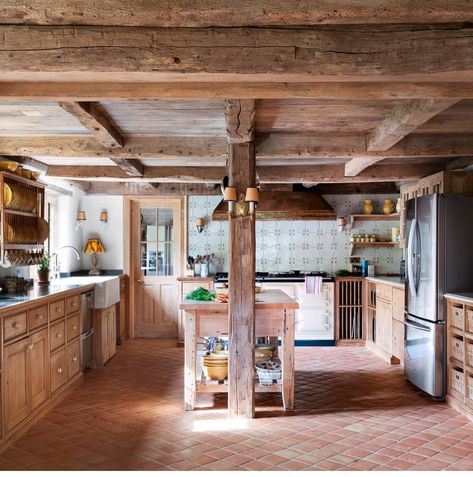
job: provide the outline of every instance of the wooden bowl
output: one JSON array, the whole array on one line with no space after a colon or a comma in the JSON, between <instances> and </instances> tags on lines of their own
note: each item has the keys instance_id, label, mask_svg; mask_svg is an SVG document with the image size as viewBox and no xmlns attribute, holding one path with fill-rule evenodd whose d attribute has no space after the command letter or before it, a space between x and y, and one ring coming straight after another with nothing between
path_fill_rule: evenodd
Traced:
<instances>
[{"instance_id":1,"label":"wooden bowl","mask_svg":"<svg viewBox=\"0 0 473 477\"><path fill-rule=\"evenodd\" d=\"M260 286L255 286L255 292L256 294L261 293L262 287Z\"/></svg>"},{"instance_id":2,"label":"wooden bowl","mask_svg":"<svg viewBox=\"0 0 473 477\"><path fill-rule=\"evenodd\" d=\"M1 162L0 160L0 170L2 171L11 172L15 172L18 166L18 163L14 161L6 161L2 160Z\"/></svg>"}]
</instances>

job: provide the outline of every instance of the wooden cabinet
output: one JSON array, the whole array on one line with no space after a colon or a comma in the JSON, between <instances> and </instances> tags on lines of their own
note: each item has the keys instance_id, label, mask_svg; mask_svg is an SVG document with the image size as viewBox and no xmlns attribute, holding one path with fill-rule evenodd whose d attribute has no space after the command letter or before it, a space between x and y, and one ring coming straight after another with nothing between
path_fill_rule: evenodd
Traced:
<instances>
[{"instance_id":1,"label":"wooden cabinet","mask_svg":"<svg viewBox=\"0 0 473 477\"><path fill-rule=\"evenodd\" d=\"M67 349L63 348L51 354L50 359L50 368L51 390L52 394L65 384L67 380L67 371L66 350Z\"/></svg>"},{"instance_id":2,"label":"wooden cabinet","mask_svg":"<svg viewBox=\"0 0 473 477\"><path fill-rule=\"evenodd\" d=\"M28 310L27 315L28 328L30 332L31 331L46 325L48 324L48 308L46 304L42 306L36 307Z\"/></svg>"},{"instance_id":3,"label":"wooden cabinet","mask_svg":"<svg viewBox=\"0 0 473 477\"><path fill-rule=\"evenodd\" d=\"M60 321L55 323L50 327L50 350L52 351L60 347L65 344L65 320Z\"/></svg>"},{"instance_id":4,"label":"wooden cabinet","mask_svg":"<svg viewBox=\"0 0 473 477\"><path fill-rule=\"evenodd\" d=\"M27 316L26 312L21 312L10 315L3 318L3 338L5 342L21 336L26 334L27 330Z\"/></svg>"},{"instance_id":5,"label":"wooden cabinet","mask_svg":"<svg viewBox=\"0 0 473 477\"><path fill-rule=\"evenodd\" d=\"M404 323L393 318L392 323L392 355L399 359L402 363L404 360Z\"/></svg>"},{"instance_id":6,"label":"wooden cabinet","mask_svg":"<svg viewBox=\"0 0 473 477\"><path fill-rule=\"evenodd\" d=\"M80 301L79 294L74 294L73 296L67 297L65 306L66 310L66 314L70 315L76 313L78 313L80 308Z\"/></svg>"},{"instance_id":7,"label":"wooden cabinet","mask_svg":"<svg viewBox=\"0 0 473 477\"><path fill-rule=\"evenodd\" d=\"M115 355L116 351L116 305L112 305L111 307L101 310L95 310L95 322L94 326L96 339L95 342L96 365L99 367L103 366L109 359Z\"/></svg>"},{"instance_id":8,"label":"wooden cabinet","mask_svg":"<svg viewBox=\"0 0 473 477\"><path fill-rule=\"evenodd\" d=\"M120 279L120 300L118 310L117 319L119 323L118 327L119 339L117 340L118 344L121 344L122 340L126 339L128 332L128 304L127 297L128 291L127 276L121 276Z\"/></svg>"},{"instance_id":9,"label":"wooden cabinet","mask_svg":"<svg viewBox=\"0 0 473 477\"><path fill-rule=\"evenodd\" d=\"M13 344L4 347L4 378L3 382L4 394L3 410L4 414L5 430L10 431L30 415L33 410L48 400L49 394L49 359L48 330L43 330Z\"/></svg>"},{"instance_id":10,"label":"wooden cabinet","mask_svg":"<svg viewBox=\"0 0 473 477\"><path fill-rule=\"evenodd\" d=\"M376 343L380 350L388 355L392 354L392 303L380 299L378 295L376 305Z\"/></svg>"},{"instance_id":11,"label":"wooden cabinet","mask_svg":"<svg viewBox=\"0 0 473 477\"><path fill-rule=\"evenodd\" d=\"M49 306L49 313L50 321L52 322L59 319L63 318L65 315L65 301L66 300L62 299L50 303Z\"/></svg>"},{"instance_id":12,"label":"wooden cabinet","mask_svg":"<svg viewBox=\"0 0 473 477\"><path fill-rule=\"evenodd\" d=\"M67 349L67 380L69 381L77 375L80 371L80 339L76 339L68 344Z\"/></svg>"},{"instance_id":13,"label":"wooden cabinet","mask_svg":"<svg viewBox=\"0 0 473 477\"><path fill-rule=\"evenodd\" d=\"M80 318L78 314L67 318L66 327L66 334L67 340L68 342L79 336L80 332Z\"/></svg>"}]
</instances>

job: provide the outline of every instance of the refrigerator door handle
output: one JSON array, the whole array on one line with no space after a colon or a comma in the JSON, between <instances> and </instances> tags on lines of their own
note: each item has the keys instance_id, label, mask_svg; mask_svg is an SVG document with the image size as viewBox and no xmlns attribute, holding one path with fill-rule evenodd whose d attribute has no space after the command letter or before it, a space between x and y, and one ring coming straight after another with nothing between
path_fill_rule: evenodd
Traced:
<instances>
[{"instance_id":1,"label":"refrigerator door handle","mask_svg":"<svg viewBox=\"0 0 473 477\"><path fill-rule=\"evenodd\" d=\"M420 231L419 227L419 223L416 219L415 237L416 235L416 248L415 273L415 285L416 293L419 288L421 272L421 263L422 245Z\"/></svg>"},{"instance_id":2,"label":"refrigerator door handle","mask_svg":"<svg viewBox=\"0 0 473 477\"><path fill-rule=\"evenodd\" d=\"M413 219L410 229L409 234L408 248L407 265L407 271L409 286L411 294L415 296L417 291L415 282L414 281L414 269L413 271L414 266L413 262L414 256L413 251L414 235L417 228L417 219Z\"/></svg>"},{"instance_id":3,"label":"refrigerator door handle","mask_svg":"<svg viewBox=\"0 0 473 477\"><path fill-rule=\"evenodd\" d=\"M406 326L416 329L420 331L430 332L432 331L429 327L423 326L419 324L411 322L406 320L405 322Z\"/></svg>"}]
</instances>

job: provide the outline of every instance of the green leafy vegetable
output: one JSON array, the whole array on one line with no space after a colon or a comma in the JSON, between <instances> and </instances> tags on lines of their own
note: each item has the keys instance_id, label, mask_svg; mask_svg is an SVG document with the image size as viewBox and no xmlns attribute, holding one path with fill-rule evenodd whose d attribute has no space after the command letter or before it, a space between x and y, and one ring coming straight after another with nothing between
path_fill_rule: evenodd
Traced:
<instances>
[{"instance_id":1,"label":"green leafy vegetable","mask_svg":"<svg viewBox=\"0 0 473 477\"><path fill-rule=\"evenodd\" d=\"M186 296L186 299L192 300L203 301L212 301L214 300L216 295L215 291L210 291L200 287L194 290Z\"/></svg>"}]
</instances>

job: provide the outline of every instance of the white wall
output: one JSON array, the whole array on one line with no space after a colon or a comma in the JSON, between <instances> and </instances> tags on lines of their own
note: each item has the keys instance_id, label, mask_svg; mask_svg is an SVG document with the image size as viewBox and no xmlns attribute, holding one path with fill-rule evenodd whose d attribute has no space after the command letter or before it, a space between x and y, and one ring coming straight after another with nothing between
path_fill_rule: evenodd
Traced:
<instances>
[{"instance_id":1,"label":"white wall","mask_svg":"<svg viewBox=\"0 0 473 477\"><path fill-rule=\"evenodd\" d=\"M287 271L291 270L312 271L325 271L333 274L337 269L348 268L349 246L349 234L373 234L390 241L391 228L399 224L392 222L358 222L352 231L338 232L337 221L256 221L256 271ZM221 200L221 196L189 196L188 201L188 254L193 256L214 253L218 260L218 271L228 271L228 225L226 221L211 221L211 216L214 209ZM328 195L324 196L340 217L361 212L363 199L372 199L378 206L377 212L382 214L382 204L385 199L390 198L395 202L398 196L392 195ZM399 273L402 251L398 249L381 248L377 249L359 249L355 252L376 265L376 273ZM198 233L195 226L195 220L199 217L204 217L207 223L202 234Z\"/></svg>"},{"instance_id":2,"label":"white wall","mask_svg":"<svg viewBox=\"0 0 473 477\"><path fill-rule=\"evenodd\" d=\"M81 252L82 252L89 238L100 238L105 247L106 253L99 255L99 269L114 270L119 269L123 269L123 196L89 196L85 195L81 197L80 208L86 212L87 219L83 226L83 237L81 243ZM104 229L99 219L101 211L107 211L109 222L109 229ZM91 255L83 255L82 262L83 268L87 269L91 268Z\"/></svg>"}]
</instances>

